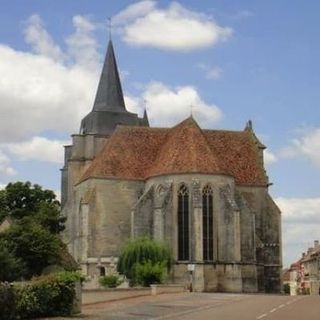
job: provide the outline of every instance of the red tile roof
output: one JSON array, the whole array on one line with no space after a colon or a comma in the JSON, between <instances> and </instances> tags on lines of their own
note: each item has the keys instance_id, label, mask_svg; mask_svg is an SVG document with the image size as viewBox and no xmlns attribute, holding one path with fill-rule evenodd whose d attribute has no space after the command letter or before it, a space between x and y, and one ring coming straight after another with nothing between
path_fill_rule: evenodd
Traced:
<instances>
[{"instance_id":1,"label":"red tile roof","mask_svg":"<svg viewBox=\"0 0 320 320\"><path fill-rule=\"evenodd\" d=\"M161 175L185 173L224 174L234 177L237 184L258 186L267 184L267 178L258 156L258 147L251 131L233 131L201 130L193 118L189 118L172 128L127 127L119 126L108 141L102 151L94 160L81 179L80 182L90 178L115 178L143 180L153 176Z\"/></svg>"}]
</instances>

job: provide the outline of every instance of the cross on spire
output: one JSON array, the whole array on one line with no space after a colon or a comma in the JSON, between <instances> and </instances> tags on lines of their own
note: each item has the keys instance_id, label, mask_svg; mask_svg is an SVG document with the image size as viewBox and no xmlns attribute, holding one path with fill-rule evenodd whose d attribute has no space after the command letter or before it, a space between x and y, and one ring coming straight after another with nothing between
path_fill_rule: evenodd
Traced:
<instances>
[{"instance_id":1,"label":"cross on spire","mask_svg":"<svg viewBox=\"0 0 320 320\"><path fill-rule=\"evenodd\" d=\"M148 100L146 99L143 100L144 105L144 109L147 110L147 106Z\"/></svg>"},{"instance_id":2,"label":"cross on spire","mask_svg":"<svg viewBox=\"0 0 320 320\"><path fill-rule=\"evenodd\" d=\"M190 116L193 117L193 109L194 107L191 103L190 105Z\"/></svg>"}]
</instances>

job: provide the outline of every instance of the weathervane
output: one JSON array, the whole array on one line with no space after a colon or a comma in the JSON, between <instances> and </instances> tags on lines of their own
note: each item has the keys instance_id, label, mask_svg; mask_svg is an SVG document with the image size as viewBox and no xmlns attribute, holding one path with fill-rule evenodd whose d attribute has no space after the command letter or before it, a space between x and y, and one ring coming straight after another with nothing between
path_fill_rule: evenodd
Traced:
<instances>
[{"instance_id":1,"label":"weathervane","mask_svg":"<svg viewBox=\"0 0 320 320\"><path fill-rule=\"evenodd\" d=\"M107 18L108 22L108 25L107 25L109 33L109 40L113 39L112 38L112 18L110 17Z\"/></svg>"},{"instance_id":2,"label":"weathervane","mask_svg":"<svg viewBox=\"0 0 320 320\"><path fill-rule=\"evenodd\" d=\"M193 109L194 107L191 103L190 105L190 116L193 117Z\"/></svg>"}]
</instances>

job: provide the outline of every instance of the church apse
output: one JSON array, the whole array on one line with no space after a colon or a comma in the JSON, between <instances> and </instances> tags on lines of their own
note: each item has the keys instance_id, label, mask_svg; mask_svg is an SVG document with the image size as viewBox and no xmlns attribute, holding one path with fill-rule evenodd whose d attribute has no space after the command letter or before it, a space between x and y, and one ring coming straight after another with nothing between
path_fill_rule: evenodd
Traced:
<instances>
[{"instance_id":1,"label":"church apse","mask_svg":"<svg viewBox=\"0 0 320 320\"><path fill-rule=\"evenodd\" d=\"M146 110L142 118L126 110L112 42L110 40L92 110L82 120L79 133L72 136L72 144L65 147L65 162L62 172L62 213L67 217L66 230L64 237L70 251L76 258L84 271L90 278L98 277L101 267L107 273L114 268L121 248L128 239L145 236L168 243L175 261L167 281L189 285L191 265L194 291L255 292L280 292L280 273L282 265L281 240L281 214L268 192L269 184L263 162L263 151L265 147L256 137L250 121L244 130L203 130L192 116L170 128L150 127Z\"/></svg>"}]
</instances>

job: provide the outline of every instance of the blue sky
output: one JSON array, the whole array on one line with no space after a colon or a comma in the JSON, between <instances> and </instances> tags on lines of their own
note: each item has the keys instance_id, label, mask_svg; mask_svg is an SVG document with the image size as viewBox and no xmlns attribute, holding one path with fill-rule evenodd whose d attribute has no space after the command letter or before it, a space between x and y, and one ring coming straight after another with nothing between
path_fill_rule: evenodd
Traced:
<instances>
[{"instance_id":1,"label":"blue sky","mask_svg":"<svg viewBox=\"0 0 320 320\"><path fill-rule=\"evenodd\" d=\"M320 10L320 1L221 1L96 1L72 0L68 1L0 0L0 186L15 180L28 180L59 192L61 163L63 151L61 146L69 141L70 134L78 132L80 120L91 108L108 37L107 18L112 17L113 24L112 37L121 74L128 109L142 114L145 99L152 125L172 125L190 114L190 104L194 105L194 115L202 127L242 130L247 120L252 119L256 133L268 148L265 157L267 170L273 185L270 191L283 212L284 265L289 265L320 236L320 109L318 105L320 98L320 36L318 14Z\"/></svg>"}]
</instances>

